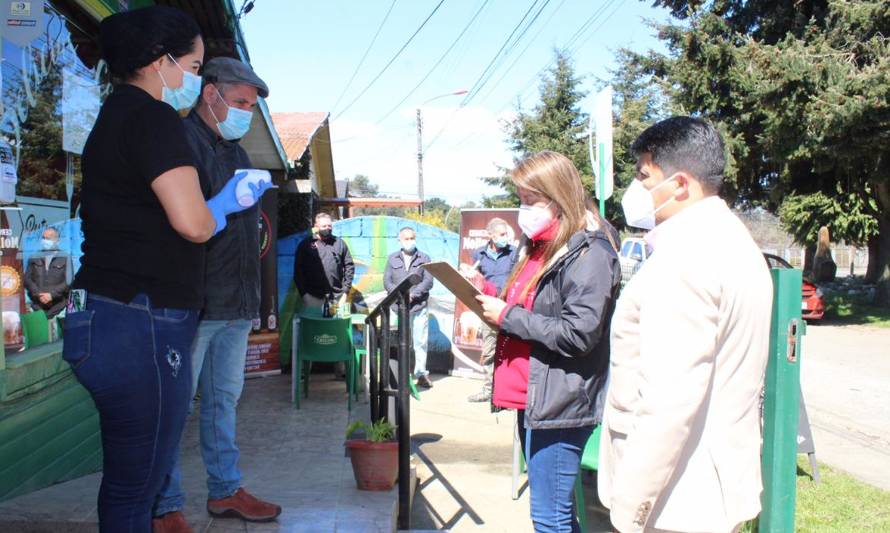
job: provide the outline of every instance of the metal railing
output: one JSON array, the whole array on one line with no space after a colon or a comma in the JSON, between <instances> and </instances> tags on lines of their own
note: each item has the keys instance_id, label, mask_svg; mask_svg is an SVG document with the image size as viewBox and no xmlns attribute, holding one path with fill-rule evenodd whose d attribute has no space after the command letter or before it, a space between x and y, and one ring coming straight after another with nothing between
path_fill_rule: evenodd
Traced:
<instances>
[{"instance_id":1,"label":"metal railing","mask_svg":"<svg viewBox=\"0 0 890 533\"><path fill-rule=\"evenodd\" d=\"M411 287L421 281L420 273L412 273L399 283L369 314L365 321L368 333L369 386L371 422L386 418L396 425L399 448L398 455L398 482L399 500L398 529L408 529L410 521L410 455L411 451L409 385L411 377L409 370L410 352L412 344L409 294ZM391 349L393 336L390 321L392 306L397 308L396 359L396 370L392 371ZM390 409L390 402L394 403L394 414Z\"/></svg>"}]
</instances>

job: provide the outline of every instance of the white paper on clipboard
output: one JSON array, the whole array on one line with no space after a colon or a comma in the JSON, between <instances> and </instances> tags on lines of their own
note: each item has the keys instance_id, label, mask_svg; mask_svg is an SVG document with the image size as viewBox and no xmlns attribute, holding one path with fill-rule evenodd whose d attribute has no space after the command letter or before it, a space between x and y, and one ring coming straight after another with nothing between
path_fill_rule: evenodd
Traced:
<instances>
[{"instance_id":1,"label":"white paper on clipboard","mask_svg":"<svg viewBox=\"0 0 890 533\"><path fill-rule=\"evenodd\" d=\"M484 322L496 330L498 329L496 325L489 322L484 316L483 308L475 297L482 294L478 289L458 272L450 263L444 262L431 262L421 266L428 271L452 293L459 300L471 311L479 317Z\"/></svg>"}]
</instances>

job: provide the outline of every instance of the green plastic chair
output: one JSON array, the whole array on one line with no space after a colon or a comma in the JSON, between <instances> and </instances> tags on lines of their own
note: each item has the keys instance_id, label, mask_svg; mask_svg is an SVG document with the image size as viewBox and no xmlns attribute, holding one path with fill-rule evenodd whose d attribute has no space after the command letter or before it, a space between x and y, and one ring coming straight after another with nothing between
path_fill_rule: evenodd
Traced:
<instances>
[{"instance_id":1,"label":"green plastic chair","mask_svg":"<svg viewBox=\"0 0 890 533\"><path fill-rule=\"evenodd\" d=\"M599 452L602 426L598 424L589 438L582 454L580 469L593 471L598 470L599 458ZM586 514L583 485L581 477L581 471L576 478L574 493L576 505L576 511L581 531L586 531L586 525L587 519Z\"/></svg>"},{"instance_id":2,"label":"green plastic chair","mask_svg":"<svg viewBox=\"0 0 890 533\"><path fill-rule=\"evenodd\" d=\"M344 361L346 365L346 379L348 399L348 409L351 411L356 378L356 356L353 343L351 318L324 318L312 317L303 315L300 319L297 348L294 358L293 372L295 372L295 392L294 396L296 408L300 409L300 386L303 381L303 395L308 398L311 362L333 362ZM303 375L303 362L310 362L309 370Z\"/></svg>"},{"instance_id":3,"label":"green plastic chair","mask_svg":"<svg viewBox=\"0 0 890 533\"><path fill-rule=\"evenodd\" d=\"M24 344L26 349L39 346L49 342L49 323L46 315L43 310L38 310L33 312L23 314L21 318L22 322L22 327L25 341Z\"/></svg>"},{"instance_id":4,"label":"green plastic chair","mask_svg":"<svg viewBox=\"0 0 890 533\"><path fill-rule=\"evenodd\" d=\"M358 369L356 373L357 377L362 375L363 359L368 356L365 341L366 329L365 320L368 314L356 313L351 314L351 322L353 330L353 339L355 350ZM357 382L357 388L356 393L364 390L364 380L360 378Z\"/></svg>"}]
</instances>

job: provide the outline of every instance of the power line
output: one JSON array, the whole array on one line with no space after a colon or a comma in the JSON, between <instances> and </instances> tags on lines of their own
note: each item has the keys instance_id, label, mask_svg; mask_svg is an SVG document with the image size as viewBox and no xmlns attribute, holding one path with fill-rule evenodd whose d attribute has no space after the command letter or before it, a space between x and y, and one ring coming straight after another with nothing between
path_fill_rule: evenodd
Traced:
<instances>
[{"instance_id":1,"label":"power line","mask_svg":"<svg viewBox=\"0 0 890 533\"><path fill-rule=\"evenodd\" d=\"M610 19L619 11L623 4L625 0L621 0L616 6L616 7L590 34L590 35L581 42L575 46L574 50L576 51L581 49L593 36L597 34L598 30L604 26L606 22Z\"/></svg>"},{"instance_id":2,"label":"power line","mask_svg":"<svg viewBox=\"0 0 890 533\"><path fill-rule=\"evenodd\" d=\"M388 10L379 25L370 43L364 53L346 85L338 97L331 109L336 109L352 83L370 52L392 11L397 0L393 0Z\"/></svg>"},{"instance_id":3,"label":"power line","mask_svg":"<svg viewBox=\"0 0 890 533\"><path fill-rule=\"evenodd\" d=\"M467 104L475 95L478 90L477 87L496 61L512 39L515 34L539 1L540 0L534 0L519 22L515 26L508 37L504 42L501 47L483 71L470 90L468 94L461 103L461 107Z\"/></svg>"},{"instance_id":4,"label":"power line","mask_svg":"<svg viewBox=\"0 0 890 533\"><path fill-rule=\"evenodd\" d=\"M619 0L608 0L587 19L562 47L569 50L577 40L604 12ZM542 74L549 68L553 66L556 58L552 59L532 76L513 97L522 97L528 90L535 80L539 79ZM506 102L499 110L499 112L504 110L510 103L512 99ZM570 53L574 51L570 50Z\"/></svg>"},{"instance_id":5,"label":"power line","mask_svg":"<svg viewBox=\"0 0 890 533\"><path fill-rule=\"evenodd\" d=\"M540 0L534 0L518 23L514 27L510 34L496 53L468 92L467 96L462 100L457 109L451 113L445 124L438 131L424 149L426 150L434 144L445 130L453 119L457 112L468 104L477 93L480 88L483 79L501 55L516 33L531 13Z\"/></svg>"},{"instance_id":6,"label":"power line","mask_svg":"<svg viewBox=\"0 0 890 533\"><path fill-rule=\"evenodd\" d=\"M494 92L494 91L518 62L525 54L526 52L544 31L557 12L561 9L567 0L563 0L550 15L537 32L516 57L513 62L509 65L502 75L489 90L483 98L483 101L487 100Z\"/></svg>"},{"instance_id":7,"label":"power line","mask_svg":"<svg viewBox=\"0 0 890 533\"><path fill-rule=\"evenodd\" d=\"M440 0L431 12L410 37L402 46L383 68L361 91L347 106L338 113L335 119L340 117L354 105L386 71L408 46L439 9L446 0Z\"/></svg>"},{"instance_id":8,"label":"power line","mask_svg":"<svg viewBox=\"0 0 890 533\"><path fill-rule=\"evenodd\" d=\"M460 33L436 62L416 85L394 106L381 118L374 124L379 124L385 120L393 113L400 108L429 77L433 73L452 50L458 43L467 31L472 25L489 2L489 0L485 0L478 10L474 14L468 23L464 27Z\"/></svg>"},{"instance_id":9,"label":"power line","mask_svg":"<svg viewBox=\"0 0 890 533\"><path fill-rule=\"evenodd\" d=\"M587 19L581 25L564 44L564 48L573 47L573 52L589 40L589 37L575 47L575 44L578 40L608 9L617 4L616 8L599 24L594 32L603 26L621 7L623 0L608 0ZM525 93L533 82L555 63L555 59L552 59L528 80L514 97L519 98ZM447 127L456 112L451 115L444 126L439 130L434 138L424 149L429 149ZM481 131L477 130L469 134L459 141L455 146L462 145ZM510 98L496 113L496 115L500 113L511 104L514 98ZM503 75L487 94L485 98L491 95L494 89L504 77ZM505 73L509 71L517 61L513 62ZM557 11L561 7L562 3L557 7ZM553 15L547 20L548 24ZM520 55L525 52L525 48Z\"/></svg>"},{"instance_id":10,"label":"power line","mask_svg":"<svg viewBox=\"0 0 890 533\"><path fill-rule=\"evenodd\" d=\"M516 47L520 41L539 17L551 0L546 0L528 23L505 52L495 68L491 70L486 78L477 90L476 94L477 96L488 83L499 68Z\"/></svg>"}]
</instances>

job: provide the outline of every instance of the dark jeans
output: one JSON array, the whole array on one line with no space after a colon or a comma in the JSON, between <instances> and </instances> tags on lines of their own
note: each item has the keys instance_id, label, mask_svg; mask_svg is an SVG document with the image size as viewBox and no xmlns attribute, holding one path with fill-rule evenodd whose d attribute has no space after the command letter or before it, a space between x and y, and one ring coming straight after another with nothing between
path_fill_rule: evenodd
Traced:
<instances>
[{"instance_id":1,"label":"dark jeans","mask_svg":"<svg viewBox=\"0 0 890 533\"><path fill-rule=\"evenodd\" d=\"M550 533L563 532L580 533L573 497L575 481L579 471L581 457L586 443L593 431L593 426L574 428L552 429L526 429L524 422L524 410L518 410L519 434L527 462L530 497L531 518L536 533Z\"/></svg>"},{"instance_id":2,"label":"dark jeans","mask_svg":"<svg viewBox=\"0 0 890 533\"><path fill-rule=\"evenodd\" d=\"M98 498L99 531L113 533L151 533L151 509L172 461L172 453L179 441L184 427L191 389L190 351L197 326L198 312L190 310L152 308L147 296L141 294L128 304L89 293L85 311L70 314L65 318L63 357L72 367L78 380L89 391L99 412L104 459L103 476Z\"/></svg>"}]
</instances>

